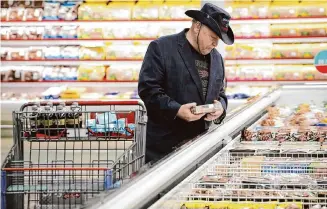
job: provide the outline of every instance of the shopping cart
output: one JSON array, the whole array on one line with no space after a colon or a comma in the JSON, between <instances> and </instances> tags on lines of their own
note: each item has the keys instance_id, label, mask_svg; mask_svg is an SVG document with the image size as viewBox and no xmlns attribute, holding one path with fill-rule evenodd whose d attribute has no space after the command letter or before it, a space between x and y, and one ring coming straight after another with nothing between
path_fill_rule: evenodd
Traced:
<instances>
[{"instance_id":1,"label":"shopping cart","mask_svg":"<svg viewBox=\"0 0 327 209\"><path fill-rule=\"evenodd\" d=\"M2 166L1 181L1 209L74 208L81 205L87 200L102 192L119 186L123 180L128 178L142 167L144 163L145 143L145 132L147 119L144 105L136 101L82 101L78 102L29 103L23 105L19 111L13 113L14 127L14 144L4 162Z\"/></svg>"}]
</instances>

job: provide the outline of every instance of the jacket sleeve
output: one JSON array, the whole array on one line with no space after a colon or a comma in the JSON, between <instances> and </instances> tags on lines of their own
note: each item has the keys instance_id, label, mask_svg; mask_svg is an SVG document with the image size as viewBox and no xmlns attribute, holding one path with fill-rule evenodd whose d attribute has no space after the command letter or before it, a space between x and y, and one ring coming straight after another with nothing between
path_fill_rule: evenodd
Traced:
<instances>
[{"instance_id":1,"label":"jacket sleeve","mask_svg":"<svg viewBox=\"0 0 327 209\"><path fill-rule=\"evenodd\" d=\"M164 88L166 80L164 61L157 41L152 41L149 46L145 55L143 63L141 69L139 77L138 88L138 92L140 97L144 103L149 113L155 113L159 117L163 118L167 120L174 120L176 116L181 105L166 94Z\"/></svg>"},{"instance_id":2,"label":"jacket sleeve","mask_svg":"<svg viewBox=\"0 0 327 209\"><path fill-rule=\"evenodd\" d=\"M216 124L220 124L226 116L227 109L228 105L228 101L227 97L225 93L225 90L227 85L227 81L225 75L225 69L223 60L221 56L222 55L219 55L221 59L223 69L223 73L224 77L222 83L223 81L223 83L220 88L218 92L219 92L218 98L222 105L224 109L224 111L223 113L219 118L214 121Z\"/></svg>"}]
</instances>

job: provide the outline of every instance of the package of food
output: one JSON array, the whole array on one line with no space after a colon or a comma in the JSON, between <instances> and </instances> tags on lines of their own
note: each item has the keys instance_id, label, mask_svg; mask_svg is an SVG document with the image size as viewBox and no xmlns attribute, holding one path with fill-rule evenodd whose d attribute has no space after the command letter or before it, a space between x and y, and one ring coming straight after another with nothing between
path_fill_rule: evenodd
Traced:
<instances>
[{"instance_id":1,"label":"package of food","mask_svg":"<svg viewBox=\"0 0 327 209\"><path fill-rule=\"evenodd\" d=\"M107 68L106 73L106 80L113 81L129 81L133 80L133 66L114 65L111 65L111 66Z\"/></svg>"},{"instance_id":2,"label":"package of food","mask_svg":"<svg viewBox=\"0 0 327 209\"><path fill-rule=\"evenodd\" d=\"M202 105L194 106L196 107L191 108L191 112L194 114L195 114L212 113L218 111L223 111L223 108L220 102L218 102L218 103Z\"/></svg>"},{"instance_id":3,"label":"package of food","mask_svg":"<svg viewBox=\"0 0 327 209\"><path fill-rule=\"evenodd\" d=\"M106 14L105 12L104 19L107 20L129 20L131 19L132 11L134 4L134 2L112 2L108 4L105 9L106 9Z\"/></svg>"},{"instance_id":4,"label":"package of food","mask_svg":"<svg viewBox=\"0 0 327 209\"><path fill-rule=\"evenodd\" d=\"M77 19L78 9L78 5L80 5L76 2L65 2L61 4L59 9L58 12L58 18L61 20L67 20L72 21L70 20L75 20Z\"/></svg>"},{"instance_id":5,"label":"package of food","mask_svg":"<svg viewBox=\"0 0 327 209\"><path fill-rule=\"evenodd\" d=\"M43 39L44 33L44 27L27 27L29 28L25 28L25 32L28 40L33 40L37 39L38 40Z\"/></svg>"},{"instance_id":6,"label":"package of food","mask_svg":"<svg viewBox=\"0 0 327 209\"><path fill-rule=\"evenodd\" d=\"M302 65L276 65L274 69L274 79L277 80L303 80L303 76Z\"/></svg>"},{"instance_id":7,"label":"package of food","mask_svg":"<svg viewBox=\"0 0 327 209\"><path fill-rule=\"evenodd\" d=\"M58 2L44 2L44 6L43 17L44 20L59 20L58 14L59 16L60 3Z\"/></svg>"},{"instance_id":8,"label":"package of food","mask_svg":"<svg viewBox=\"0 0 327 209\"><path fill-rule=\"evenodd\" d=\"M44 31L44 36L42 36L46 39L51 39L60 38L59 34L61 30L61 26L45 26Z\"/></svg>"},{"instance_id":9,"label":"package of food","mask_svg":"<svg viewBox=\"0 0 327 209\"><path fill-rule=\"evenodd\" d=\"M8 19L8 15L9 11L8 13L9 9L7 8L1 8L1 21L7 21Z\"/></svg>"},{"instance_id":10,"label":"package of food","mask_svg":"<svg viewBox=\"0 0 327 209\"><path fill-rule=\"evenodd\" d=\"M80 65L78 69L78 80L85 81L100 81L104 79L105 75L105 66L100 66L84 65Z\"/></svg>"},{"instance_id":11,"label":"package of food","mask_svg":"<svg viewBox=\"0 0 327 209\"><path fill-rule=\"evenodd\" d=\"M241 38L242 37L267 37L270 35L269 24L257 24L253 25L247 24L243 24L245 25L241 25L239 30ZM234 33L234 29L233 27L233 31Z\"/></svg>"},{"instance_id":12,"label":"package of food","mask_svg":"<svg viewBox=\"0 0 327 209\"><path fill-rule=\"evenodd\" d=\"M78 26L62 26L60 29L58 36L63 39L76 39L78 38L77 34L78 28Z\"/></svg>"},{"instance_id":13,"label":"package of food","mask_svg":"<svg viewBox=\"0 0 327 209\"><path fill-rule=\"evenodd\" d=\"M28 82L33 81L33 82L37 81L41 81L42 80L43 66L25 66L22 72L22 81L26 81Z\"/></svg>"},{"instance_id":14,"label":"package of food","mask_svg":"<svg viewBox=\"0 0 327 209\"><path fill-rule=\"evenodd\" d=\"M254 1L256 2L247 3L245 3L249 5L249 9L250 17L253 18L266 18L268 17L269 3L268 1L264 1L258 2Z\"/></svg>"},{"instance_id":15,"label":"package of food","mask_svg":"<svg viewBox=\"0 0 327 209\"><path fill-rule=\"evenodd\" d=\"M43 9L41 8L27 8L25 9L24 20L29 21L41 21L43 16Z\"/></svg>"},{"instance_id":16,"label":"package of food","mask_svg":"<svg viewBox=\"0 0 327 209\"><path fill-rule=\"evenodd\" d=\"M103 3L100 2L96 3L82 3L78 9L78 19L81 20L104 20L104 16L105 17L107 12L106 7L107 7L106 3Z\"/></svg>"},{"instance_id":17,"label":"package of food","mask_svg":"<svg viewBox=\"0 0 327 209\"><path fill-rule=\"evenodd\" d=\"M1 27L0 32L1 30L1 40L7 40L11 38L9 38L10 36L9 35L12 27Z\"/></svg>"},{"instance_id":18,"label":"package of food","mask_svg":"<svg viewBox=\"0 0 327 209\"><path fill-rule=\"evenodd\" d=\"M327 44L321 43L323 44L298 44L298 49L299 57L302 58L308 59L309 58L314 58L317 53L322 50L326 50L327 48Z\"/></svg>"},{"instance_id":19,"label":"package of food","mask_svg":"<svg viewBox=\"0 0 327 209\"><path fill-rule=\"evenodd\" d=\"M186 14L185 16L185 11L190 10L196 10L200 8L201 7L200 2L191 2L191 1L180 3L182 2L171 1L170 2L166 2L160 5L158 5L159 7L159 19L163 19L167 20L174 19L190 19Z\"/></svg>"},{"instance_id":20,"label":"package of food","mask_svg":"<svg viewBox=\"0 0 327 209\"><path fill-rule=\"evenodd\" d=\"M100 60L105 59L104 47L84 47L84 46L80 48L80 51L79 58L83 60Z\"/></svg>"},{"instance_id":21,"label":"package of food","mask_svg":"<svg viewBox=\"0 0 327 209\"><path fill-rule=\"evenodd\" d=\"M296 18L298 15L298 4L292 5L287 2L275 2L270 5L268 12L268 18Z\"/></svg>"},{"instance_id":22,"label":"package of food","mask_svg":"<svg viewBox=\"0 0 327 209\"><path fill-rule=\"evenodd\" d=\"M8 52L7 60L25 60L26 58L27 49L25 48L10 48L9 47Z\"/></svg>"},{"instance_id":23,"label":"package of food","mask_svg":"<svg viewBox=\"0 0 327 209\"><path fill-rule=\"evenodd\" d=\"M23 21L24 19L25 8L23 7L12 7L8 9L8 21Z\"/></svg>"},{"instance_id":24,"label":"package of food","mask_svg":"<svg viewBox=\"0 0 327 209\"><path fill-rule=\"evenodd\" d=\"M44 51L43 47L30 47L27 52L27 59L30 60L43 60L44 58Z\"/></svg>"},{"instance_id":25,"label":"package of food","mask_svg":"<svg viewBox=\"0 0 327 209\"><path fill-rule=\"evenodd\" d=\"M1 60L8 60L9 48L5 47L1 47L0 49L1 55Z\"/></svg>"},{"instance_id":26,"label":"package of food","mask_svg":"<svg viewBox=\"0 0 327 209\"><path fill-rule=\"evenodd\" d=\"M299 4L298 11L298 17L323 17L327 16L327 8L326 3L317 3L307 2L305 3L303 2Z\"/></svg>"},{"instance_id":27,"label":"package of food","mask_svg":"<svg viewBox=\"0 0 327 209\"><path fill-rule=\"evenodd\" d=\"M327 34L327 26L326 28L325 24L304 24L302 25L297 25L300 37L301 36L326 36Z\"/></svg>"},{"instance_id":28,"label":"package of food","mask_svg":"<svg viewBox=\"0 0 327 209\"><path fill-rule=\"evenodd\" d=\"M272 58L278 59L279 58L298 58L299 56L298 48L296 47L299 45L289 44L274 44L272 50Z\"/></svg>"},{"instance_id":29,"label":"package of food","mask_svg":"<svg viewBox=\"0 0 327 209\"><path fill-rule=\"evenodd\" d=\"M61 47L61 58L64 59L79 59L80 49L80 47L78 46L63 46L65 47Z\"/></svg>"},{"instance_id":30,"label":"package of food","mask_svg":"<svg viewBox=\"0 0 327 209\"><path fill-rule=\"evenodd\" d=\"M235 54L236 58L247 59L255 59L270 58L271 56L272 44L268 43L264 44L259 43L261 44L236 44L237 46L235 50Z\"/></svg>"},{"instance_id":31,"label":"package of food","mask_svg":"<svg viewBox=\"0 0 327 209\"><path fill-rule=\"evenodd\" d=\"M89 25L91 26L85 25L83 25L78 28L78 38L81 39L95 39L110 38L104 36L104 31L102 30L110 30L111 28L112 27L107 28L103 28L98 26Z\"/></svg>"},{"instance_id":32,"label":"package of food","mask_svg":"<svg viewBox=\"0 0 327 209\"><path fill-rule=\"evenodd\" d=\"M270 27L271 36L274 37L288 37L299 36L300 34L299 29L298 31L299 25L293 24L272 24Z\"/></svg>"},{"instance_id":33,"label":"package of food","mask_svg":"<svg viewBox=\"0 0 327 209\"><path fill-rule=\"evenodd\" d=\"M128 45L116 44L110 44L112 45L108 45L105 50L106 54L106 59L129 58L133 58L134 54L134 48Z\"/></svg>"},{"instance_id":34,"label":"package of food","mask_svg":"<svg viewBox=\"0 0 327 209\"><path fill-rule=\"evenodd\" d=\"M44 50L44 55L45 59L50 59L48 60L55 59L61 59L61 47L56 46L52 46L50 47L45 47Z\"/></svg>"},{"instance_id":35,"label":"package of food","mask_svg":"<svg viewBox=\"0 0 327 209\"><path fill-rule=\"evenodd\" d=\"M161 3L155 2L138 2L138 3L134 5L132 13L132 19L139 20L154 19L158 19L159 17L159 8Z\"/></svg>"},{"instance_id":36,"label":"package of food","mask_svg":"<svg viewBox=\"0 0 327 209\"><path fill-rule=\"evenodd\" d=\"M26 28L24 27L10 27L8 33L9 31L8 35L10 40L16 40L27 39L27 37L25 33Z\"/></svg>"},{"instance_id":37,"label":"package of food","mask_svg":"<svg viewBox=\"0 0 327 209\"><path fill-rule=\"evenodd\" d=\"M3 81L8 81L6 82L15 81L21 81L22 75L22 71L23 67L21 66L6 66L6 68L4 70L4 74L2 75L3 79Z\"/></svg>"}]
</instances>

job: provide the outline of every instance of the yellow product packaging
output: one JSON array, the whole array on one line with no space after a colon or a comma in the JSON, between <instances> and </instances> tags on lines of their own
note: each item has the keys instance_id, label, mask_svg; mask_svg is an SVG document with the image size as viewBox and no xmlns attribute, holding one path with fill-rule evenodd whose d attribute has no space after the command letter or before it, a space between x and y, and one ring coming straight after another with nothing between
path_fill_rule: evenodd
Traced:
<instances>
[{"instance_id":1,"label":"yellow product packaging","mask_svg":"<svg viewBox=\"0 0 327 209\"><path fill-rule=\"evenodd\" d=\"M298 45L299 55L300 58L308 59L310 58L314 58L318 52L319 53L322 50L326 50L327 48L327 44L323 43L319 44L319 43L315 44L300 44Z\"/></svg>"},{"instance_id":2,"label":"yellow product packaging","mask_svg":"<svg viewBox=\"0 0 327 209\"><path fill-rule=\"evenodd\" d=\"M315 3L315 4L311 2L309 3L310 2L305 3L303 2L299 4L298 11L298 17L322 17L327 16L327 3Z\"/></svg>"},{"instance_id":3,"label":"yellow product packaging","mask_svg":"<svg viewBox=\"0 0 327 209\"><path fill-rule=\"evenodd\" d=\"M300 25L292 24L272 24L270 27L270 32L272 37L282 37L299 36L300 34L298 30L298 26Z\"/></svg>"},{"instance_id":4,"label":"yellow product packaging","mask_svg":"<svg viewBox=\"0 0 327 209\"><path fill-rule=\"evenodd\" d=\"M275 80L303 80L303 76L302 65L276 65L275 67L274 74Z\"/></svg>"},{"instance_id":5,"label":"yellow product packaging","mask_svg":"<svg viewBox=\"0 0 327 209\"><path fill-rule=\"evenodd\" d=\"M227 6L227 12L229 12L232 18L233 17L235 19L247 18L251 18L251 15L249 5L248 3L246 3L234 2L229 5L231 6Z\"/></svg>"},{"instance_id":6,"label":"yellow product packaging","mask_svg":"<svg viewBox=\"0 0 327 209\"><path fill-rule=\"evenodd\" d=\"M298 15L298 3L294 4L290 4L290 3L283 1L285 2L275 2L270 5L268 12L268 18L296 18Z\"/></svg>"},{"instance_id":7,"label":"yellow product packaging","mask_svg":"<svg viewBox=\"0 0 327 209\"><path fill-rule=\"evenodd\" d=\"M236 44L232 45L227 45L225 48L226 54L225 58L228 59L236 59L236 50L235 52L236 48Z\"/></svg>"},{"instance_id":8,"label":"yellow product packaging","mask_svg":"<svg viewBox=\"0 0 327 209\"><path fill-rule=\"evenodd\" d=\"M78 27L78 38L81 39L99 39L103 38L103 28L99 27L90 26L86 25L81 25L83 26Z\"/></svg>"},{"instance_id":9,"label":"yellow product packaging","mask_svg":"<svg viewBox=\"0 0 327 209\"><path fill-rule=\"evenodd\" d=\"M112 2L108 4L106 8L107 13L106 14L104 17L105 20L130 20L132 15L133 5L134 7L134 2Z\"/></svg>"},{"instance_id":10,"label":"yellow product packaging","mask_svg":"<svg viewBox=\"0 0 327 209\"><path fill-rule=\"evenodd\" d=\"M236 44L235 55L237 60L238 59L250 59L255 57L254 47L252 45L246 44Z\"/></svg>"},{"instance_id":11,"label":"yellow product packaging","mask_svg":"<svg viewBox=\"0 0 327 209\"><path fill-rule=\"evenodd\" d=\"M87 3L81 5L78 10L78 19L81 20L102 20L104 19L104 15L107 13L106 8L106 4L104 3Z\"/></svg>"},{"instance_id":12,"label":"yellow product packaging","mask_svg":"<svg viewBox=\"0 0 327 209\"><path fill-rule=\"evenodd\" d=\"M290 202L286 203L278 203L277 206L279 209L285 209L290 206L292 206L296 207L301 208L303 207L303 203L299 202Z\"/></svg>"},{"instance_id":13,"label":"yellow product packaging","mask_svg":"<svg viewBox=\"0 0 327 209\"><path fill-rule=\"evenodd\" d=\"M200 4L196 2L189 2L191 1L185 2L174 1L170 1L162 4L159 8L159 19L189 19L191 18L186 15L185 16L185 11L195 9L200 9Z\"/></svg>"},{"instance_id":14,"label":"yellow product packaging","mask_svg":"<svg viewBox=\"0 0 327 209\"><path fill-rule=\"evenodd\" d=\"M80 52L80 59L85 60L101 60L105 59L104 47L86 47L82 46Z\"/></svg>"},{"instance_id":15,"label":"yellow product packaging","mask_svg":"<svg viewBox=\"0 0 327 209\"><path fill-rule=\"evenodd\" d=\"M63 99L76 99L80 98L81 94L84 94L82 93L86 92L86 88L79 88L71 87L69 88L68 88L60 94L60 97Z\"/></svg>"},{"instance_id":16,"label":"yellow product packaging","mask_svg":"<svg viewBox=\"0 0 327 209\"><path fill-rule=\"evenodd\" d=\"M254 2L249 4L249 11L251 18L266 18L268 17L268 13L269 3L268 1L265 1L261 2Z\"/></svg>"},{"instance_id":17,"label":"yellow product packaging","mask_svg":"<svg viewBox=\"0 0 327 209\"><path fill-rule=\"evenodd\" d=\"M183 203L180 208L189 208L200 209L204 209L205 207L209 207L211 209L228 209L231 202L227 201L216 202L202 201L190 201Z\"/></svg>"},{"instance_id":18,"label":"yellow product packaging","mask_svg":"<svg viewBox=\"0 0 327 209\"><path fill-rule=\"evenodd\" d=\"M147 2L138 2L138 3L134 5L132 13L132 19L137 20L155 20L159 18L159 7L163 4L160 2L151 2L145 1Z\"/></svg>"},{"instance_id":19,"label":"yellow product packaging","mask_svg":"<svg viewBox=\"0 0 327 209\"><path fill-rule=\"evenodd\" d=\"M78 80L85 81L90 81L103 80L103 79L105 76L105 67L103 66L96 66L80 65L78 69Z\"/></svg>"},{"instance_id":20,"label":"yellow product packaging","mask_svg":"<svg viewBox=\"0 0 327 209\"><path fill-rule=\"evenodd\" d=\"M290 58L297 58L299 57L298 53L298 49L297 46L299 45L291 44L274 44L272 50L272 58L277 59L283 58L281 59Z\"/></svg>"}]
</instances>

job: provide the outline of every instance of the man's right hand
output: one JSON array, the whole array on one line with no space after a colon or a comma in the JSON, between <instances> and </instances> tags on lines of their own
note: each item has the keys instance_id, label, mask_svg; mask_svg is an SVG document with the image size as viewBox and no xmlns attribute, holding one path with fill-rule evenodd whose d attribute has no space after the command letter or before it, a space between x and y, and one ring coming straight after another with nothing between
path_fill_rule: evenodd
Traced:
<instances>
[{"instance_id":1,"label":"man's right hand","mask_svg":"<svg viewBox=\"0 0 327 209\"><path fill-rule=\"evenodd\" d=\"M181 106L177 114L177 118L178 117L184 120L189 122L193 121L197 121L198 120L206 114L198 114L196 115L191 112L191 108L196 106L196 103L187 103L189 104L185 104Z\"/></svg>"}]
</instances>

